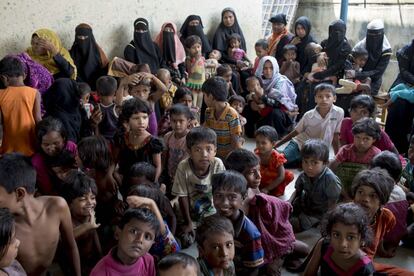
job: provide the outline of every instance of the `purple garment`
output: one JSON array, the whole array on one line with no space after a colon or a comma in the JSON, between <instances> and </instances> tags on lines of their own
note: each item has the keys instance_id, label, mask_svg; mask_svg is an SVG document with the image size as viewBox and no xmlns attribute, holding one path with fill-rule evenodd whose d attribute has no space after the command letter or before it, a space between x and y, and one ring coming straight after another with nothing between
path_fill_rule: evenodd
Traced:
<instances>
[{"instance_id":1,"label":"purple garment","mask_svg":"<svg viewBox=\"0 0 414 276\"><path fill-rule=\"evenodd\" d=\"M149 115L149 122L147 130L150 134L154 136L158 136L158 124L156 114L154 111Z\"/></svg>"}]
</instances>

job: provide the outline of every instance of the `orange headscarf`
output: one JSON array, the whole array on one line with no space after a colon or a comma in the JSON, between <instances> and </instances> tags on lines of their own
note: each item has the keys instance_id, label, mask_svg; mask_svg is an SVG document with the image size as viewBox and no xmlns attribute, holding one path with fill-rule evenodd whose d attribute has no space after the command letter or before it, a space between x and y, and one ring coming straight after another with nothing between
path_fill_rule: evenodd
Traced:
<instances>
[{"instance_id":1,"label":"orange headscarf","mask_svg":"<svg viewBox=\"0 0 414 276\"><path fill-rule=\"evenodd\" d=\"M277 34L276 34L272 32L272 34L268 39L268 43L269 47L268 54L272 56L274 56L276 49L277 46L281 38L287 35L288 33L288 31L286 27L285 27L283 31L281 33Z\"/></svg>"}]
</instances>

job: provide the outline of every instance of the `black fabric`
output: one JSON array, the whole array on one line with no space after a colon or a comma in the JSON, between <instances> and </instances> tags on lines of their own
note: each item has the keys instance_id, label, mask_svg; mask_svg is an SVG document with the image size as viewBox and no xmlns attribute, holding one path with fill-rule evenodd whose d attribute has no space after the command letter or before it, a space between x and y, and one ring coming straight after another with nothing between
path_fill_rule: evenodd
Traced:
<instances>
[{"instance_id":1,"label":"black fabric","mask_svg":"<svg viewBox=\"0 0 414 276\"><path fill-rule=\"evenodd\" d=\"M286 25L287 25L287 22L286 15L282 13L278 14L277 14L269 19L270 22L273 23L280 23Z\"/></svg>"},{"instance_id":2,"label":"black fabric","mask_svg":"<svg viewBox=\"0 0 414 276\"><path fill-rule=\"evenodd\" d=\"M186 18L180 30L181 36L181 41L184 46L184 42L186 38L192 35L196 35L200 37L202 41L202 52L204 56L205 56L212 51L211 44L208 38L205 34L203 30L203 26L202 21L200 16L196 15L191 15ZM195 26L191 26L190 27L189 22L193 20L197 20L199 21L199 25Z\"/></svg>"},{"instance_id":3,"label":"black fabric","mask_svg":"<svg viewBox=\"0 0 414 276\"><path fill-rule=\"evenodd\" d=\"M382 52L384 37L384 29L379 29L381 30L367 30L366 39L366 50L367 50L369 54L368 59L364 67L364 70L368 71L374 69L382 55L383 50Z\"/></svg>"},{"instance_id":4,"label":"black fabric","mask_svg":"<svg viewBox=\"0 0 414 276\"><path fill-rule=\"evenodd\" d=\"M216 49L223 53L222 54L227 52L227 40L230 35L234 33L236 33L240 35L241 39L241 43L240 47L245 51L246 51L246 44L244 36L242 31L238 23L238 21L235 13L234 10L230 9L231 8L227 8L222 11L221 16L221 22L218 27L214 35L213 41L212 46L213 44L213 49ZM234 17L234 24L230 27L226 27L223 22L223 16L225 12L229 12L233 13Z\"/></svg>"},{"instance_id":5,"label":"black fabric","mask_svg":"<svg viewBox=\"0 0 414 276\"><path fill-rule=\"evenodd\" d=\"M62 78L69 78L73 75L74 71L74 67L59 53L52 57L60 71L53 75L54 80L56 80Z\"/></svg>"},{"instance_id":6,"label":"black fabric","mask_svg":"<svg viewBox=\"0 0 414 276\"><path fill-rule=\"evenodd\" d=\"M281 38L277 45L275 53L275 58L277 59L279 67L281 67L284 58L283 57L283 47L291 42L291 41L294 37L294 35L290 33L286 33L288 34Z\"/></svg>"},{"instance_id":7,"label":"black fabric","mask_svg":"<svg viewBox=\"0 0 414 276\"><path fill-rule=\"evenodd\" d=\"M175 63L176 61L176 57L175 50L176 52L175 46L174 33L172 32L163 31L163 41L162 48L163 57L164 61L168 64Z\"/></svg>"},{"instance_id":8,"label":"black fabric","mask_svg":"<svg viewBox=\"0 0 414 276\"><path fill-rule=\"evenodd\" d=\"M43 94L43 102L46 112L46 116L51 116L58 119L63 123L68 135L68 139L76 143L79 138L79 134L81 125L80 99L77 81L66 78L62 78L55 81L49 89Z\"/></svg>"},{"instance_id":9,"label":"black fabric","mask_svg":"<svg viewBox=\"0 0 414 276\"><path fill-rule=\"evenodd\" d=\"M299 25L303 26L306 32L306 34L296 46L297 48L297 56L296 60L300 63L300 70L303 75L304 70L307 66L308 58L306 55L305 50L307 45L312 42L316 42L310 34L311 28L311 23L308 17L304 16L300 16L295 22L295 33L297 37L296 31L296 27Z\"/></svg>"}]
</instances>

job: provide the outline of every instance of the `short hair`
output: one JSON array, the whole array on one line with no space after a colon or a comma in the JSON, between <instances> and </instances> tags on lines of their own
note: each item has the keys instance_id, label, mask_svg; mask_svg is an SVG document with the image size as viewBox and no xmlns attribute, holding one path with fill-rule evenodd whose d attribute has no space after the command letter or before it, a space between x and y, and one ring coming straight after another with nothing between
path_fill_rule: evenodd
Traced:
<instances>
[{"instance_id":1,"label":"short hair","mask_svg":"<svg viewBox=\"0 0 414 276\"><path fill-rule=\"evenodd\" d=\"M369 113L369 117L373 117L375 113L376 109L376 105L374 100L371 96L367 95L358 95L351 100L350 105L350 111L357 108L365 108L367 109Z\"/></svg>"},{"instance_id":2,"label":"short hair","mask_svg":"<svg viewBox=\"0 0 414 276\"><path fill-rule=\"evenodd\" d=\"M88 83L83 82L79 82L81 83L78 83L78 92L80 97L82 97L87 94L90 94L92 90L91 89L91 88Z\"/></svg>"},{"instance_id":3,"label":"short hair","mask_svg":"<svg viewBox=\"0 0 414 276\"><path fill-rule=\"evenodd\" d=\"M354 136L358 134L364 133L369 136L376 140L378 140L381 136L381 130L379 124L372 118L363 118L354 123L352 127L352 133Z\"/></svg>"},{"instance_id":4,"label":"short hair","mask_svg":"<svg viewBox=\"0 0 414 276\"><path fill-rule=\"evenodd\" d=\"M157 77L163 74L167 74L170 75L170 71L164 68L161 68L157 70Z\"/></svg>"},{"instance_id":5,"label":"short hair","mask_svg":"<svg viewBox=\"0 0 414 276\"><path fill-rule=\"evenodd\" d=\"M370 165L371 168L378 167L383 169L387 171L389 175L393 178L396 183L400 178L402 171L402 165L398 155L394 153L387 150L378 154L371 160Z\"/></svg>"},{"instance_id":6,"label":"short hair","mask_svg":"<svg viewBox=\"0 0 414 276\"><path fill-rule=\"evenodd\" d=\"M314 158L323 162L326 163L329 161L329 148L328 146L323 140L319 139L311 139L307 140L302 148L301 153L302 159L313 158Z\"/></svg>"},{"instance_id":7,"label":"short hair","mask_svg":"<svg viewBox=\"0 0 414 276\"><path fill-rule=\"evenodd\" d=\"M219 77L223 77L227 73L232 72L232 67L231 69L230 65L226 64L223 64L219 65L216 71L216 75Z\"/></svg>"},{"instance_id":8,"label":"short hair","mask_svg":"<svg viewBox=\"0 0 414 276\"><path fill-rule=\"evenodd\" d=\"M186 137L186 145L188 149L190 149L195 145L199 144L203 142L210 144L213 144L215 147L217 144L217 136L215 132L212 129L200 126L198 127L192 128L189 132Z\"/></svg>"},{"instance_id":9,"label":"short hair","mask_svg":"<svg viewBox=\"0 0 414 276\"><path fill-rule=\"evenodd\" d=\"M96 196L98 191L96 185L95 180L87 175L81 171L75 170L71 170L67 175L64 180L63 190L62 195L66 200L69 205L73 200L86 194L90 192Z\"/></svg>"},{"instance_id":10,"label":"short hair","mask_svg":"<svg viewBox=\"0 0 414 276\"><path fill-rule=\"evenodd\" d=\"M15 77L24 76L25 73L23 63L18 59L14 57L10 56L7 56L0 60L0 75L3 75L9 77Z\"/></svg>"},{"instance_id":11,"label":"short hair","mask_svg":"<svg viewBox=\"0 0 414 276\"><path fill-rule=\"evenodd\" d=\"M316 96L318 92L325 90L326 90L330 91L333 96L336 96L335 88L336 89L333 85L326 83L319 83L314 89L314 95Z\"/></svg>"},{"instance_id":12,"label":"short hair","mask_svg":"<svg viewBox=\"0 0 414 276\"><path fill-rule=\"evenodd\" d=\"M36 178L36 171L33 167L30 158L25 156L20 153L5 153L0 160L0 184L9 194L14 192L16 189L21 187L26 189L29 194L33 194L35 192Z\"/></svg>"},{"instance_id":13,"label":"short hair","mask_svg":"<svg viewBox=\"0 0 414 276\"><path fill-rule=\"evenodd\" d=\"M244 106L246 103L245 99L243 99L245 98L239 95L233 95L228 99L228 103L231 105L234 102L239 102Z\"/></svg>"},{"instance_id":14,"label":"short hair","mask_svg":"<svg viewBox=\"0 0 414 276\"><path fill-rule=\"evenodd\" d=\"M134 177L144 177L150 181L151 182L155 182L156 171L155 167L151 164L147 162L137 162L132 165L129 171L129 175L128 176L129 178Z\"/></svg>"},{"instance_id":15,"label":"short hair","mask_svg":"<svg viewBox=\"0 0 414 276\"><path fill-rule=\"evenodd\" d=\"M359 172L355 177L352 183L352 187L351 192L352 198L355 198L356 193L357 189L361 186L368 186L374 189L380 201L381 205L383 205L387 203L389 199L391 193L394 187L394 181L389 175L386 170L376 167L377 168L367 169Z\"/></svg>"},{"instance_id":16,"label":"short hair","mask_svg":"<svg viewBox=\"0 0 414 276\"><path fill-rule=\"evenodd\" d=\"M288 51L295 51L295 52L297 51L297 47L293 44L288 44L284 46L283 49L283 54L284 54Z\"/></svg>"},{"instance_id":17,"label":"short hair","mask_svg":"<svg viewBox=\"0 0 414 276\"><path fill-rule=\"evenodd\" d=\"M145 113L149 115L150 115L152 111L149 105L144 101L137 98L134 98L127 100L123 103L122 110L120 116L120 121L123 122L128 122L131 117L135 114L140 113Z\"/></svg>"},{"instance_id":18,"label":"short hair","mask_svg":"<svg viewBox=\"0 0 414 276\"><path fill-rule=\"evenodd\" d=\"M9 210L10 209L4 208L0 208L0 259L2 259L7 253L9 246L13 239L13 235L15 231L15 222L14 217Z\"/></svg>"},{"instance_id":19,"label":"short hair","mask_svg":"<svg viewBox=\"0 0 414 276\"><path fill-rule=\"evenodd\" d=\"M279 137L278 138L278 134L275 128L271 126L266 125L258 128L255 132L255 137L260 136L258 135L263 136L271 141L272 143L277 141Z\"/></svg>"},{"instance_id":20,"label":"short hair","mask_svg":"<svg viewBox=\"0 0 414 276\"><path fill-rule=\"evenodd\" d=\"M184 86L180 86L176 91L173 98L173 103L175 104L179 103L179 102L183 97L188 95L192 97L192 93L190 89Z\"/></svg>"},{"instance_id":21,"label":"short hair","mask_svg":"<svg viewBox=\"0 0 414 276\"><path fill-rule=\"evenodd\" d=\"M265 50L267 50L269 45L268 46L268 41L265 39L259 39L257 42L256 40L255 47L261 47Z\"/></svg>"},{"instance_id":22,"label":"short hair","mask_svg":"<svg viewBox=\"0 0 414 276\"><path fill-rule=\"evenodd\" d=\"M50 116L43 119L38 123L36 125L36 138L39 148L42 142L43 136L47 135L50 132L54 131L59 133L62 137L65 142L67 139L67 133L63 123L58 119Z\"/></svg>"},{"instance_id":23,"label":"short hair","mask_svg":"<svg viewBox=\"0 0 414 276\"><path fill-rule=\"evenodd\" d=\"M228 92L227 83L222 77L216 76L205 81L202 86L202 92L206 93L208 95L212 95L213 98L217 101L225 102L227 100L228 96Z\"/></svg>"},{"instance_id":24,"label":"short hair","mask_svg":"<svg viewBox=\"0 0 414 276\"><path fill-rule=\"evenodd\" d=\"M107 140L101 136L90 136L82 139L78 144L78 155L84 167L89 168L93 168L99 170L104 170L108 169L113 162L112 157Z\"/></svg>"},{"instance_id":25,"label":"short hair","mask_svg":"<svg viewBox=\"0 0 414 276\"><path fill-rule=\"evenodd\" d=\"M363 47L357 47L352 50L351 55L355 58L362 56L367 56L367 58L369 54L367 50Z\"/></svg>"},{"instance_id":26,"label":"short hair","mask_svg":"<svg viewBox=\"0 0 414 276\"><path fill-rule=\"evenodd\" d=\"M259 82L260 87L263 87L263 83L262 79L257 76L254 75L249 77L246 79L246 86L249 81L253 81L254 80Z\"/></svg>"},{"instance_id":27,"label":"short hair","mask_svg":"<svg viewBox=\"0 0 414 276\"><path fill-rule=\"evenodd\" d=\"M115 78L111 76L101 76L96 82L96 89L99 95L102 96L110 96L115 95L115 93L117 89L117 82Z\"/></svg>"},{"instance_id":28,"label":"short hair","mask_svg":"<svg viewBox=\"0 0 414 276\"><path fill-rule=\"evenodd\" d=\"M144 72L151 73L149 65L146 63L140 63L142 64L137 64L136 67L136 72Z\"/></svg>"},{"instance_id":29,"label":"short hair","mask_svg":"<svg viewBox=\"0 0 414 276\"><path fill-rule=\"evenodd\" d=\"M227 42L228 43L230 43L231 40L236 40L240 42L241 42L241 36L237 33L232 33L229 37L228 35Z\"/></svg>"},{"instance_id":30,"label":"short hair","mask_svg":"<svg viewBox=\"0 0 414 276\"><path fill-rule=\"evenodd\" d=\"M245 149L236 149L229 153L229 154L226 158L225 163L225 167L229 170L233 170L242 173L247 169L250 168L257 166L259 164L260 160L257 155L250 151Z\"/></svg>"},{"instance_id":31,"label":"short hair","mask_svg":"<svg viewBox=\"0 0 414 276\"><path fill-rule=\"evenodd\" d=\"M203 247L204 242L208 236L214 233L228 233L234 237L234 230L232 222L227 218L216 214L209 216L204 218L199 225L196 230L196 241L199 247Z\"/></svg>"},{"instance_id":32,"label":"short hair","mask_svg":"<svg viewBox=\"0 0 414 276\"><path fill-rule=\"evenodd\" d=\"M365 246L369 245L371 241L372 237L372 231L370 227L370 222L368 217L364 209L357 204L353 202L349 202L340 204L328 211L321 223L321 232L322 236L328 238L331 234L333 225L336 223L341 223L350 226L354 225L357 227L358 231L361 236L361 241L363 241Z\"/></svg>"},{"instance_id":33,"label":"short hair","mask_svg":"<svg viewBox=\"0 0 414 276\"><path fill-rule=\"evenodd\" d=\"M187 49L190 49L194 44L198 44L202 45L202 42L200 37L196 35L191 35L185 39L184 44Z\"/></svg>"},{"instance_id":34,"label":"short hair","mask_svg":"<svg viewBox=\"0 0 414 276\"><path fill-rule=\"evenodd\" d=\"M239 172L230 170L229 170L224 171L219 173L213 174L211 179L212 191L213 195L216 191L221 190L230 190L240 194L244 197L247 191L247 181L245 177Z\"/></svg>"},{"instance_id":35,"label":"short hair","mask_svg":"<svg viewBox=\"0 0 414 276\"><path fill-rule=\"evenodd\" d=\"M133 219L135 219L141 222L149 224L152 229L154 230L156 237L159 233L160 231L160 224L155 214L150 210L146 208L128 208L124 213L117 226L121 229Z\"/></svg>"},{"instance_id":36,"label":"short hair","mask_svg":"<svg viewBox=\"0 0 414 276\"><path fill-rule=\"evenodd\" d=\"M177 253L170 254L164 257L159 261L157 265L158 271L166 271L176 265L181 265L182 268L185 268L189 266L193 266L196 268L197 274L198 276L200 273L200 268L198 263L196 259L193 257L185 253L179 252L175 252Z\"/></svg>"},{"instance_id":37,"label":"short hair","mask_svg":"<svg viewBox=\"0 0 414 276\"><path fill-rule=\"evenodd\" d=\"M181 104L175 104L169 108L169 112L170 118L174 115L184 115L185 118L190 119L192 116L190 108L188 106Z\"/></svg>"}]
</instances>

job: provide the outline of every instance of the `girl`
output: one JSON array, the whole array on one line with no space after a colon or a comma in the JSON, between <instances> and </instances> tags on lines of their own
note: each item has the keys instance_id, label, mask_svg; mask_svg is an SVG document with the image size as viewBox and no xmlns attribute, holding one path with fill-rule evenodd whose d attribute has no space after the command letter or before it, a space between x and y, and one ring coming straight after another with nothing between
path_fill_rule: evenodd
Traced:
<instances>
[{"instance_id":1,"label":"girl","mask_svg":"<svg viewBox=\"0 0 414 276\"><path fill-rule=\"evenodd\" d=\"M207 57L210 52L212 51L211 44L203 29L203 24L200 16L196 15L191 15L186 18L186 19L182 25L181 29L180 30L180 38L183 45L186 39L186 38L192 35L195 35L199 37L202 41L202 53L204 57Z\"/></svg>"},{"instance_id":2,"label":"girl","mask_svg":"<svg viewBox=\"0 0 414 276\"><path fill-rule=\"evenodd\" d=\"M353 202L339 205L329 212L326 217L322 233L323 238L316 244L311 258L306 268L304 275L307 276L317 275L320 266L322 275L373 275L374 269L372 262L369 258L361 249L370 242L372 234L369 224L369 220L364 210Z\"/></svg>"},{"instance_id":3,"label":"girl","mask_svg":"<svg viewBox=\"0 0 414 276\"><path fill-rule=\"evenodd\" d=\"M67 139L66 131L61 121L52 117L48 117L39 122L36 128L36 140L38 144L38 150L32 158L32 164L36 171L37 182L38 191L43 195L56 195L57 191L54 184L54 174L51 167L47 167L48 160L56 158L57 156L61 156L61 153L65 151L69 152L73 158L77 155L77 147L75 143Z\"/></svg>"}]
</instances>

